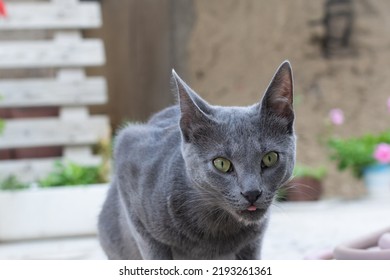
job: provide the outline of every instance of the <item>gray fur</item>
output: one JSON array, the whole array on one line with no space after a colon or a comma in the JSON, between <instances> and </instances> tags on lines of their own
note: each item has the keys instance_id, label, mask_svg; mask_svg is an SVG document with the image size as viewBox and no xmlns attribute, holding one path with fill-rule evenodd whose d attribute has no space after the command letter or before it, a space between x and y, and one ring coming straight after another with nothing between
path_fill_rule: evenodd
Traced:
<instances>
[{"instance_id":1,"label":"gray fur","mask_svg":"<svg viewBox=\"0 0 390 280\"><path fill-rule=\"evenodd\" d=\"M146 124L126 126L117 137L114 152L115 163L113 181L99 219L99 234L101 245L110 259L259 259L263 234L266 228L270 207L277 189L291 177L295 159L295 137L293 128L294 116L292 105L293 91L291 68L289 62L284 62L278 69L261 102L250 107L223 107L208 105L173 72L172 79L180 103L156 114ZM213 166L213 159L219 157L228 158L235 168L229 173L222 173ZM261 163L263 156L270 151L279 152L279 160L275 166L266 169ZM251 212L247 210L252 204L242 195L252 190L262 194L253 204L258 209Z\"/></svg>"}]
</instances>

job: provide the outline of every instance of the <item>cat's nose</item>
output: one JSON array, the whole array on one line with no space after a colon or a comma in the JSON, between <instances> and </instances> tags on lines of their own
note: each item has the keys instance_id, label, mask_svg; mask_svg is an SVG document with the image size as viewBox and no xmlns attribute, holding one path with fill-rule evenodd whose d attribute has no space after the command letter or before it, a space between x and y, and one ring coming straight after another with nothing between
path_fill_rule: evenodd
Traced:
<instances>
[{"instance_id":1,"label":"cat's nose","mask_svg":"<svg viewBox=\"0 0 390 280\"><path fill-rule=\"evenodd\" d=\"M262 194L262 191L258 190L250 190L252 191L243 192L245 193L241 192L241 193L247 201L251 203L252 204L256 202Z\"/></svg>"}]
</instances>

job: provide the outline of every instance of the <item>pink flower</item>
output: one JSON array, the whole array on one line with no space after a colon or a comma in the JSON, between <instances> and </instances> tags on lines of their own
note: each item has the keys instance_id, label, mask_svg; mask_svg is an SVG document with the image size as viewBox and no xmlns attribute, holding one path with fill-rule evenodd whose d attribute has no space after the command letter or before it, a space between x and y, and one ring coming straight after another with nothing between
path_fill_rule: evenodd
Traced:
<instances>
[{"instance_id":1,"label":"pink flower","mask_svg":"<svg viewBox=\"0 0 390 280\"><path fill-rule=\"evenodd\" d=\"M383 143L379 143L381 144L378 144L374 152L374 158L380 163L385 164L390 163L390 144Z\"/></svg>"},{"instance_id":2,"label":"pink flower","mask_svg":"<svg viewBox=\"0 0 390 280\"><path fill-rule=\"evenodd\" d=\"M337 108L330 110L329 114L331 121L334 125L342 125L344 122L344 114L342 110Z\"/></svg>"},{"instance_id":3,"label":"pink flower","mask_svg":"<svg viewBox=\"0 0 390 280\"><path fill-rule=\"evenodd\" d=\"M390 111L390 96L387 100L387 106L389 113Z\"/></svg>"},{"instance_id":4,"label":"pink flower","mask_svg":"<svg viewBox=\"0 0 390 280\"><path fill-rule=\"evenodd\" d=\"M3 0L0 0L0 16L6 17L7 15L6 7L5 6L5 2L4 4Z\"/></svg>"}]
</instances>

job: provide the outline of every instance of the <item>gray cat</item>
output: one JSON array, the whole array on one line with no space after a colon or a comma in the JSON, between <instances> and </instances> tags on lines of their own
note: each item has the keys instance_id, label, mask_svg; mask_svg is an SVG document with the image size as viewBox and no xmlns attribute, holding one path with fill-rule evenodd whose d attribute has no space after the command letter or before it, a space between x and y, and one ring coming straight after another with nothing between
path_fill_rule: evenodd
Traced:
<instances>
[{"instance_id":1,"label":"gray cat","mask_svg":"<svg viewBox=\"0 0 390 280\"><path fill-rule=\"evenodd\" d=\"M293 82L290 64L286 61L278 69L260 103L247 107L228 107L212 106L202 99L173 71L172 78L175 93L179 96L179 105L170 107L156 114L146 124L126 126L118 135L114 151L115 171L110 189L99 218L99 236L102 247L110 259L260 259L263 234L267 225L269 209L278 188L291 178L295 159L295 146L293 100Z\"/></svg>"}]
</instances>

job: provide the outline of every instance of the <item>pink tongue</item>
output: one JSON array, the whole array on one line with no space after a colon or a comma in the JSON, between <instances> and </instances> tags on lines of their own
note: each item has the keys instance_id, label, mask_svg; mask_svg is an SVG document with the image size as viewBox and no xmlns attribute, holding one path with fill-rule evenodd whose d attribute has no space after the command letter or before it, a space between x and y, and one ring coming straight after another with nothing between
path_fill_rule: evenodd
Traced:
<instances>
[{"instance_id":1,"label":"pink tongue","mask_svg":"<svg viewBox=\"0 0 390 280\"><path fill-rule=\"evenodd\" d=\"M256 206L252 205L253 206L250 206L246 209L249 211L256 211L257 210Z\"/></svg>"}]
</instances>

